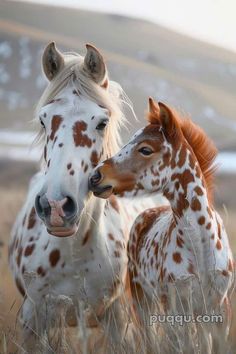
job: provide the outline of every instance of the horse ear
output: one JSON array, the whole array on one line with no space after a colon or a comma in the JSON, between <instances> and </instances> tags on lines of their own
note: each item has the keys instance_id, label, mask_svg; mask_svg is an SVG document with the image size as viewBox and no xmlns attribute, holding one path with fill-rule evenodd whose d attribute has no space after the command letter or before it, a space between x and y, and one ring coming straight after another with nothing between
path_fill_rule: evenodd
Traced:
<instances>
[{"instance_id":1,"label":"horse ear","mask_svg":"<svg viewBox=\"0 0 236 354\"><path fill-rule=\"evenodd\" d=\"M98 84L104 88L107 88L108 85L107 74L106 66L103 58L98 49L93 46L89 44L86 44L87 53L86 54L84 60L84 69L93 80Z\"/></svg>"},{"instance_id":2,"label":"horse ear","mask_svg":"<svg viewBox=\"0 0 236 354\"><path fill-rule=\"evenodd\" d=\"M165 104L161 102L159 102L160 114L160 119L162 128L164 132L165 133L169 136L171 136L176 133L179 127L178 121L177 120L174 115L172 110Z\"/></svg>"},{"instance_id":3,"label":"horse ear","mask_svg":"<svg viewBox=\"0 0 236 354\"><path fill-rule=\"evenodd\" d=\"M149 111L150 113L159 115L160 111L160 109L158 103L155 102L152 97L149 97Z\"/></svg>"},{"instance_id":4,"label":"horse ear","mask_svg":"<svg viewBox=\"0 0 236 354\"><path fill-rule=\"evenodd\" d=\"M45 74L49 81L51 81L58 73L63 67L64 65L64 60L63 55L56 47L55 42L50 42L46 47L43 54L42 59L42 64L43 70Z\"/></svg>"},{"instance_id":5,"label":"horse ear","mask_svg":"<svg viewBox=\"0 0 236 354\"><path fill-rule=\"evenodd\" d=\"M149 97L149 103L148 101L149 111L147 117L148 122L152 124L160 124L160 108L158 104L158 103L155 102L152 97Z\"/></svg>"}]
</instances>

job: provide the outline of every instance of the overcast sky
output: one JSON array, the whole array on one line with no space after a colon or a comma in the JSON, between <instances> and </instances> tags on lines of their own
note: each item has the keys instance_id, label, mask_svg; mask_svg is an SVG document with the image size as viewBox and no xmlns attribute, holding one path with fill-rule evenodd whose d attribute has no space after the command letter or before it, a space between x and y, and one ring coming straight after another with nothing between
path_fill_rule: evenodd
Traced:
<instances>
[{"instance_id":1,"label":"overcast sky","mask_svg":"<svg viewBox=\"0 0 236 354\"><path fill-rule=\"evenodd\" d=\"M148 19L165 26L178 31L203 40L212 43L216 44L235 51L236 53L236 0L35 0L26 0L57 5L70 6L97 11L102 11L123 14L130 16L138 17Z\"/></svg>"}]
</instances>

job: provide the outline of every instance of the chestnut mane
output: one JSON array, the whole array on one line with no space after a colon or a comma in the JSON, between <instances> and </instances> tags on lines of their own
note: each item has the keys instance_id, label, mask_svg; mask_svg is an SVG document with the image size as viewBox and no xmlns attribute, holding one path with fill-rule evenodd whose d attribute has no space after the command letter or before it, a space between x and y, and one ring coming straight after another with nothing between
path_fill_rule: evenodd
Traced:
<instances>
[{"instance_id":1,"label":"chestnut mane","mask_svg":"<svg viewBox=\"0 0 236 354\"><path fill-rule=\"evenodd\" d=\"M204 178L205 183L209 201L212 203L213 201L214 174L217 168L217 166L214 162L217 155L217 149L215 145L212 140L208 137L204 131L189 118L182 118L175 109L171 109L166 105L160 102L158 107L150 98L148 103L152 105L151 106L147 116L148 123L162 125L161 119L161 114L160 107L164 110L166 114L172 116L172 122L168 129L170 129L175 133L179 130L181 130L184 137L193 151L198 162Z\"/></svg>"},{"instance_id":2,"label":"chestnut mane","mask_svg":"<svg viewBox=\"0 0 236 354\"><path fill-rule=\"evenodd\" d=\"M211 139L207 136L205 132L190 119L184 119L180 121L180 126L183 134L188 143L191 147L197 159L201 169L206 185L209 200L212 202L213 200L214 174L217 168L217 166L214 162L217 155L217 149L215 145Z\"/></svg>"}]
</instances>

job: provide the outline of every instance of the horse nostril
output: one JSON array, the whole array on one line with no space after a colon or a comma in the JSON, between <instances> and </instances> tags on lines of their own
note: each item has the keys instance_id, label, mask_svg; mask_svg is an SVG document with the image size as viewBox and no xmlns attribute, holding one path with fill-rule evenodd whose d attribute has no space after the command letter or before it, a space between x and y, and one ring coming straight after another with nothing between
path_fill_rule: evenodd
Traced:
<instances>
[{"instance_id":1,"label":"horse nostril","mask_svg":"<svg viewBox=\"0 0 236 354\"><path fill-rule=\"evenodd\" d=\"M49 216L51 211L51 208L46 197L47 196L43 196L37 195L35 201L35 205L36 211L38 215L40 218Z\"/></svg>"},{"instance_id":2,"label":"horse nostril","mask_svg":"<svg viewBox=\"0 0 236 354\"><path fill-rule=\"evenodd\" d=\"M90 182L91 186L95 186L98 185L102 178L102 176L99 170L97 170L90 178Z\"/></svg>"},{"instance_id":3,"label":"horse nostril","mask_svg":"<svg viewBox=\"0 0 236 354\"><path fill-rule=\"evenodd\" d=\"M63 206L63 210L65 214L66 217L70 217L75 215L77 211L77 205L75 201L71 198L70 197L66 197L67 199L66 203Z\"/></svg>"},{"instance_id":4,"label":"horse nostril","mask_svg":"<svg viewBox=\"0 0 236 354\"><path fill-rule=\"evenodd\" d=\"M43 214L43 210L40 203L40 196L38 196L40 195L36 196L35 201L35 206L37 214L40 216Z\"/></svg>"}]
</instances>

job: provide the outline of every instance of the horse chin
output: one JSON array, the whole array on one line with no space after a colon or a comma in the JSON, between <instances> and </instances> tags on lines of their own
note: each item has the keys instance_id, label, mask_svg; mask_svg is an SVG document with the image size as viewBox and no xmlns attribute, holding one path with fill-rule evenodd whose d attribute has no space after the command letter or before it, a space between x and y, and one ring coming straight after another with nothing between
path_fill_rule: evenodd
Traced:
<instances>
[{"instance_id":1,"label":"horse chin","mask_svg":"<svg viewBox=\"0 0 236 354\"><path fill-rule=\"evenodd\" d=\"M70 227L50 227L50 229L47 229L48 233L54 236L59 237L67 237L75 235L78 230L78 226L76 223Z\"/></svg>"}]
</instances>

